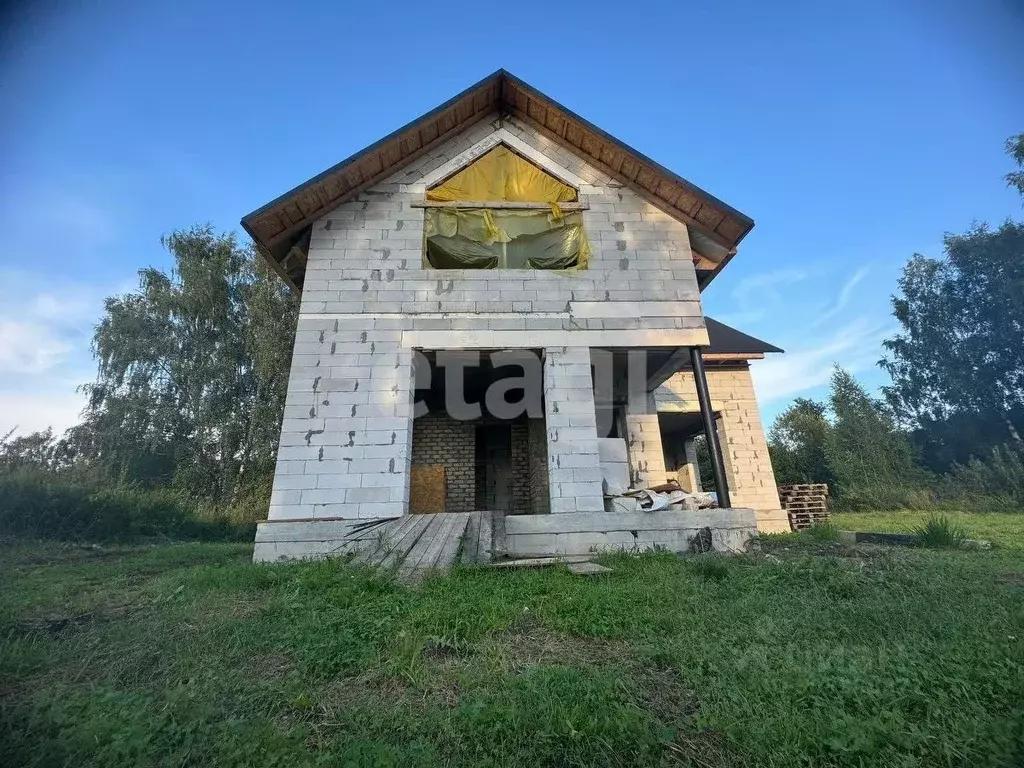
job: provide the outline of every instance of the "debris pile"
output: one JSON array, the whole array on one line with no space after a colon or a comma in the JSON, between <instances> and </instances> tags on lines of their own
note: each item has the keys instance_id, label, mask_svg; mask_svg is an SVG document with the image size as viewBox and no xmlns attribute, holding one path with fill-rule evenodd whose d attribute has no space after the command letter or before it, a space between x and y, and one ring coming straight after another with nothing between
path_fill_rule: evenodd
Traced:
<instances>
[{"instance_id":1,"label":"debris pile","mask_svg":"<svg viewBox=\"0 0 1024 768\"><path fill-rule=\"evenodd\" d=\"M717 500L713 493L692 493L684 491L675 480L649 488L637 489L625 489L615 494L606 482L605 507L608 512L629 512L671 510L675 511L704 509L717 507Z\"/></svg>"}]
</instances>

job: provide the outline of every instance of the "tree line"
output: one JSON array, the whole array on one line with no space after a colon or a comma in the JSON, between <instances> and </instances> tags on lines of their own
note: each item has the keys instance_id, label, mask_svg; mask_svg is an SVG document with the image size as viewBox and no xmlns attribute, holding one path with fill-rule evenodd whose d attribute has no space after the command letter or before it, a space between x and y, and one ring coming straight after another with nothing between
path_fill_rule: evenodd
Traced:
<instances>
[{"instance_id":1,"label":"tree line","mask_svg":"<svg viewBox=\"0 0 1024 768\"><path fill-rule=\"evenodd\" d=\"M879 364L892 378L878 399L873 398L841 367L834 370L827 402L799 398L777 418L769 433L769 446L778 483L827 482L840 502L852 507L931 506L942 502L1024 510L1024 292L1024 223L1007 220L995 228L978 223L963 234L946 234L941 258L913 255L903 269L891 306L900 330L884 342L884 355ZM1019 169L1024 169L1024 138L1023 133L1007 141L1007 151ZM1024 195L1024 170L1016 170L1006 175L1006 182Z\"/></svg>"},{"instance_id":2,"label":"tree line","mask_svg":"<svg viewBox=\"0 0 1024 768\"><path fill-rule=\"evenodd\" d=\"M135 291L106 298L103 315L93 334L92 351L97 363L96 379L84 387L87 400L80 422L58 438L51 430L17 437L12 433L0 439L0 474L43 473L83 487L83 497L97 488L167 489L180 499L215 510L245 508L243 517L264 516L270 492L298 309L298 300L257 256L251 244L238 242L234 234L220 234L208 225L174 232L161 240L174 261L172 270L142 269ZM18 485L18 503L24 505L32 487Z\"/></svg>"},{"instance_id":3,"label":"tree line","mask_svg":"<svg viewBox=\"0 0 1024 768\"><path fill-rule=\"evenodd\" d=\"M48 482L79 483L90 493L97 488L161 489L213 509L244 508L250 518L264 515L271 485L299 301L261 261L251 245L205 225L172 233L161 241L174 260L171 270L142 269L136 290L108 298L91 344L98 365L96 379L85 387L87 403L80 422L59 438L50 431L0 437L0 474L44 473ZM836 368L827 402L799 398L775 421L768 438L778 482L827 482L841 504L882 507L928 505L972 491L988 502L1024 508L1024 223L1007 220L994 229L980 223L961 235L946 235L941 258L914 255L904 267L892 305L901 330L886 342L881 365L893 382L875 399L847 372ZM1008 141L1007 148L1018 168L1005 178L1024 195L1024 133ZM28 508L6 496L0 506Z\"/></svg>"}]
</instances>

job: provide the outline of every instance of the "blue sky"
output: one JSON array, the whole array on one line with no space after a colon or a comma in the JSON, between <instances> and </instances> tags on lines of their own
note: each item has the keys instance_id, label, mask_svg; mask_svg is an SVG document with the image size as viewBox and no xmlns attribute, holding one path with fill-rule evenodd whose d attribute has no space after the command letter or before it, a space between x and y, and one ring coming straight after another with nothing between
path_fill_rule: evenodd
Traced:
<instances>
[{"instance_id":1,"label":"blue sky","mask_svg":"<svg viewBox=\"0 0 1024 768\"><path fill-rule=\"evenodd\" d=\"M797 395L821 396L831 363L841 361L872 387L882 384L880 340L894 330L888 304L901 266L914 251L938 256L943 232L1022 215L1020 198L1001 181L1011 166L1002 142L1024 128L1024 3L1013 0L681 3L555 5L523 2L508 4L153 2L92 4L87 12L40 1L0 20L0 393L0 430L68 426L83 403L74 388L93 377L88 341L106 295L131 288L140 266L169 266L158 237L173 229L207 221L222 229L237 229L239 217L433 107L502 66L591 121L756 219L738 255L704 295L707 313L785 348L788 354L755 364L755 374L766 422Z\"/></svg>"}]
</instances>

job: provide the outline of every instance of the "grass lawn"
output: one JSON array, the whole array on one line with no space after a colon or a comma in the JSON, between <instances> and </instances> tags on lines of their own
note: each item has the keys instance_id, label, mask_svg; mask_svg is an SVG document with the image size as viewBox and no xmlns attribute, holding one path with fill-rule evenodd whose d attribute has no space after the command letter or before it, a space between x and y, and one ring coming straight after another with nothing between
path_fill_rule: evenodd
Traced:
<instances>
[{"instance_id":1,"label":"grass lawn","mask_svg":"<svg viewBox=\"0 0 1024 768\"><path fill-rule=\"evenodd\" d=\"M969 538L986 540L1004 547L1024 548L1024 512L1016 514L1006 513L985 513L897 511L887 512L843 513L832 515L833 523L838 528L851 531L904 533L916 530L935 514L944 515L952 522L962 527Z\"/></svg>"},{"instance_id":2,"label":"grass lawn","mask_svg":"<svg viewBox=\"0 0 1024 768\"><path fill-rule=\"evenodd\" d=\"M842 545L803 535L768 538L751 554L734 557L617 556L604 560L615 572L596 579L576 578L563 569L499 573L469 568L411 590L337 562L253 567L248 545L216 544L100 549L54 545L6 545L0 553L0 765L134 766L139 765L444 765L943 766L1024 765L1024 551L1011 548L957 552Z\"/></svg>"}]
</instances>

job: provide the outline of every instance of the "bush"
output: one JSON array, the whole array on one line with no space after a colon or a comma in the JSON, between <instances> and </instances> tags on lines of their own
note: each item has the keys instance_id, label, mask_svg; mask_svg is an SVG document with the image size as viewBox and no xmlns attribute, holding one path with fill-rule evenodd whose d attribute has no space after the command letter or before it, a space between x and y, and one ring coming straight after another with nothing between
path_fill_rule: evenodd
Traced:
<instances>
[{"instance_id":1,"label":"bush","mask_svg":"<svg viewBox=\"0 0 1024 768\"><path fill-rule=\"evenodd\" d=\"M840 540L840 530L830 522L824 523L818 523L805 530L805 534L810 538L819 542L835 542Z\"/></svg>"},{"instance_id":2,"label":"bush","mask_svg":"<svg viewBox=\"0 0 1024 768\"><path fill-rule=\"evenodd\" d=\"M946 479L944 490L951 495L973 494L1001 500L1005 503L1017 509L1024 508L1024 449L1008 445L994 448L985 462L973 457L966 465L955 465L952 471Z\"/></svg>"},{"instance_id":3,"label":"bush","mask_svg":"<svg viewBox=\"0 0 1024 768\"><path fill-rule=\"evenodd\" d=\"M0 534L36 538L115 541L163 538L215 540L243 539L252 536L253 528L209 515L199 520L192 504L174 492L166 490L149 490L113 485L75 475L23 469L0 476Z\"/></svg>"},{"instance_id":4,"label":"bush","mask_svg":"<svg viewBox=\"0 0 1024 768\"><path fill-rule=\"evenodd\" d=\"M906 487L894 484L858 486L844 486L837 489L832 502L836 511L888 510L901 509L917 510L934 509L936 501L935 494L930 490L914 487Z\"/></svg>"},{"instance_id":5,"label":"bush","mask_svg":"<svg viewBox=\"0 0 1024 768\"><path fill-rule=\"evenodd\" d=\"M941 515L929 518L924 525L918 528L915 532L922 546L937 548L952 548L959 547L966 539L966 532L961 526L951 522L947 516Z\"/></svg>"}]
</instances>

